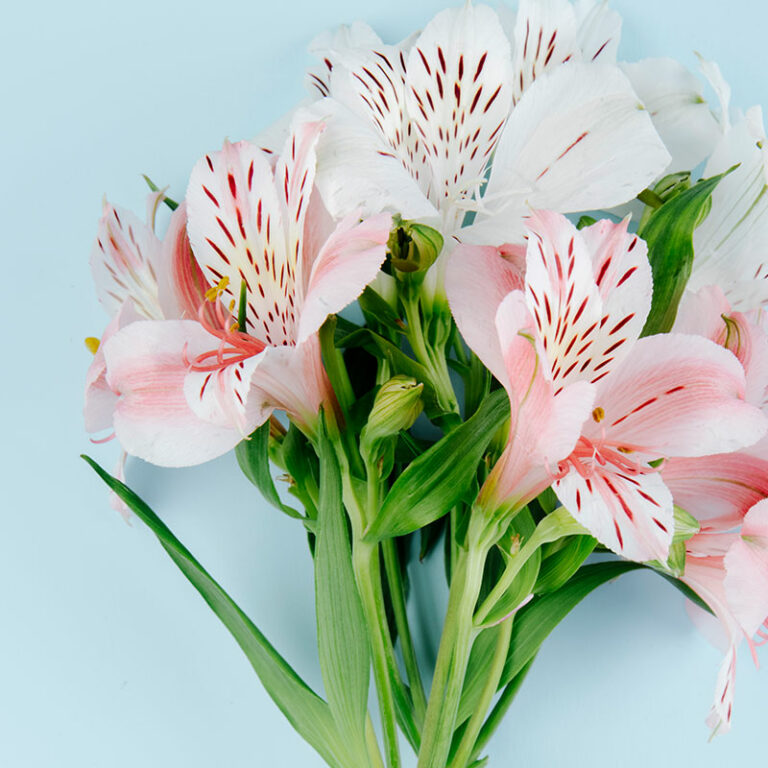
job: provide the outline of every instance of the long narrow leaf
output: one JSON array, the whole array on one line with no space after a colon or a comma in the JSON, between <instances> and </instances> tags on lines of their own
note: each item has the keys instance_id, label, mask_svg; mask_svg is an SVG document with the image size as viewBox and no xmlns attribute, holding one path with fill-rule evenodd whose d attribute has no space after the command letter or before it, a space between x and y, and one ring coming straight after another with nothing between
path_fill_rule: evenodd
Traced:
<instances>
[{"instance_id":1,"label":"long narrow leaf","mask_svg":"<svg viewBox=\"0 0 768 768\"><path fill-rule=\"evenodd\" d=\"M323 431L320 443L320 462L321 470L315 557L315 576L319 655L322 674L329 705L339 729L353 753L357 755L361 766L367 763L365 728L370 671L370 650L363 609L356 586L345 514L342 501L341 478L333 447Z\"/></svg>"},{"instance_id":2,"label":"long narrow leaf","mask_svg":"<svg viewBox=\"0 0 768 768\"><path fill-rule=\"evenodd\" d=\"M228 595L197 561L142 499L121 482L110 475L88 456L82 456L107 484L152 531L171 558L231 633L246 655L268 693L299 734L334 768L351 768L357 764L349 758L346 745L339 735L328 704L311 690Z\"/></svg>"},{"instance_id":3,"label":"long narrow leaf","mask_svg":"<svg viewBox=\"0 0 768 768\"><path fill-rule=\"evenodd\" d=\"M241 441L235 448L236 458L241 469L246 476L259 490L267 501L275 507L291 517L302 519L302 515L290 506L283 504L276 490L270 469L269 458L269 434L270 426L268 421L259 427L246 439Z\"/></svg>"}]
</instances>

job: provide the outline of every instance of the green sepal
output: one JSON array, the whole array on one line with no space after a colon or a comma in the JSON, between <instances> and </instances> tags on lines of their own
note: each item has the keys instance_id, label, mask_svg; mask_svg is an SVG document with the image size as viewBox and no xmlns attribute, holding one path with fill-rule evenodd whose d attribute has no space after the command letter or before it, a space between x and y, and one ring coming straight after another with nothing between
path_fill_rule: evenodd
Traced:
<instances>
[{"instance_id":1,"label":"green sepal","mask_svg":"<svg viewBox=\"0 0 768 768\"><path fill-rule=\"evenodd\" d=\"M669 332L675 321L679 304L691 273L694 258L693 233L706 215L713 190L730 170L725 173L700 181L691 188L677 194L648 216L640 233L647 243L649 260L653 275L653 292L651 309L642 332L643 336Z\"/></svg>"},{"instance_id":2,"label":"green sepal","mask_svg":"<svg viewBox=\"0 0 768 768\"><path fill-rule=\"evenodd\" d=\"M231 598L207 572L143 500L124 484L110 475L87 455L82 457L114 492L155 535L161 545L232 635L247 657L267 692L298 733L334 768L357 768L359 764L350 753L336 726L329 705L312 691Z\"/></svg>"},{"instance_id":3,"label":"green sepal","mask_svg":"<svg viewBox=\"0 0 768 768\"><path fill-rule=\"evenodd\" d=\"M269 459L269 441L270 425L269 420L255 430L251 435L236 446L235 453L239 466L245 475L259 490L267 501L272 505L289 516L298 519L304 519L303 515L291 507L282 502L276 489L271 473Z\"/></svg>"},{"instance_id":4,"label":"green sepal","mask_svg":"<svg viewBox=\"0 0 768 768\"><path fill-rule=\"evenodd\" d=\"M509 402L505 390L497 390L488 397L472 417L444 437L410 464L397 479L390 490L376 517L370 524L365 536L367 541L378 541L389 537L403 535L419 529L448 513L453 506L463 498L476 476L478 467L496 428L509 415Z\"/></svg>"}]
</instances>

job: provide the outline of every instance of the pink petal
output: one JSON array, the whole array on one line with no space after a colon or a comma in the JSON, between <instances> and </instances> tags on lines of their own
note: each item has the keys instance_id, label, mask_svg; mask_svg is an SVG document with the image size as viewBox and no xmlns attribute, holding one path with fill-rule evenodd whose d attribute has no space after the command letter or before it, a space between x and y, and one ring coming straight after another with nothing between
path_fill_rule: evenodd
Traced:
<instances>
[{"instance_id":1,"label":"pink petal","mask_svg":"<svg viewBox=\"0 0 768 768\"><path fill-rule=\"evenodd\" d=\"M318 330L328 316L341 310L357 298L366 286L374 279L386 257L386 246L393 220L389 214L381 214L360 222L354 214L341 221L335 231L321 249L312 266L307 289L300 311L297 340L302 343Z\"/></svg>"},{"instance_id":2,"label":"pink petal","mask_svg":"<svg viewBox=\"0 0 768 768\"><path fill-rule=\"evenodd\" d=\"M104 353L104 345L117 331L132 322L143 319L137 312L132 301L126 300L105 330L101 338L99 347L87 372L86 376L84 406L84 419L86 432L95 433L112 429L114 412L118 399L117 395L108 384L106 374L107 369Z\"/></svg>"},{"instance_id":3,"label":"pink petal","mask_svg":"<svg viewBox=\"0 0 768 768\"><path fill-rule=\"evenodd\" d=\"M120 397L115 410L114 427L118 439L128 453L160 466L190 466L212 459L232 449L241 438L239 431L201 420L191 409L184 394L184 385L188 370L185 356L192 358L215 347L219 342L194 321L147 321L130 324L114 335L104 346L108 384Z\"/></svg>"},{"instance_id":4,"label":"pink petal","mask_svg":"<svg viewBox=\"0 0 768 768\"><path fill-rule=\"evenodd\" d=\"M315 334L295 347L267 348L251 378L251 388L246 406L252 411L260 410L265 413L274 408L283 410L306 432L310 434L314 431L317 415L321 406L331 407L334 397L322 363L318 338Z\"/></svg>"},{"instance_id":5,"label":"pink petal","mask_svg":"<svg viewBox=\"0 0 768 768\"><path fill-rule=\"evenodd\" d=\"M600 383L596 403L603 411L602 418L589 424L584 434L591 439L600 440L608 436L614 444L645 450L658 456L699 456L732 451L755 443L768 431L768 420L758 409L744 401L744 373L737 359L726 350L701 337L675 334L664 334L640 339L634 346L632 353L619 368Z\"/></svg>"},{"instance_id":6,"label":"pink petal","mask_svg":"<svg viewBox=\"0 0 768 768\"><path fill-rule=\"evenodd\" d=\"M472 350L499 381L506 382L506 370L496 328L496 316L499 306L506 295L512 291L523 289L522 270L509 258L505 258L499 248L459 245L449 257L446 270L445 286L451 309L462 336Z\"/></svg>"},{"instance_id":7,"label":"pink petal","mask_svg":"<svg viewBox=\"0 0 768 768\"><path fill-rule=\"evenodd\" d=\"M672 492L675 503L702 522L704 528L708 530L729 530L740 523L749 509L768 494L768 460L762 460L743 452L691 458L674 458L665 462L662 468L662 477Z\"/></svg>"},{"instance_id":8,"label":"pink petal","mask_svg":"<svg viewBox=\"0 0 768 768\"><path fill-rule=\"evenodd\" d=\"M552 385L542 373L531 336L533 320L527 308L522 291L514 291L504 299L498 309L496 322L499 341L506 366L505 386L510 397L511 417L510 436L504 454L495 467L481 494L482 499L488 498L491 506L498 506L501 502L513 503L518 507L524 504L551 484L558 462L571 452L592 407L594 387L582 381L566 387L555 397Z\"/></svg>"},{"instance_id":9,"label":"pink petal","mask_svg":"<svg viewBox=\"0 0 768 768\"><path fill-rule=\"evenodd\" d=\"M172 215L168 229L163 240L163 270L158 277L159 299L166 319L198 319L200 307L205 307L204 314L212 325L216 325L211 302L206 302L205 293L211 286L199 265L192 251L187 233L187 202L182 202Z\"/></svg>"}]
</instances>

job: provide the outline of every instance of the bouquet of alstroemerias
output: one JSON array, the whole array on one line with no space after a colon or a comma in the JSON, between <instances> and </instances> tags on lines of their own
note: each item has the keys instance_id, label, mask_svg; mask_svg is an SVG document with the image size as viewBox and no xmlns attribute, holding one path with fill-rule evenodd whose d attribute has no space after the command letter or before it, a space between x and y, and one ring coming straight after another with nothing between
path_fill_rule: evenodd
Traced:
<instances>
[{"instance_id":1,"label":"bouquet of alstroemerias","mask_svg":"<svg viewBox=\"0 0 768 768\"><path fill-rule=\"evenodd\" d=\"M86 340L95 355L87 376L85 420L95 442L115 437L124 451L115 478L88 459L112 490L114 506L144 522L239 643L271 697L300 734L334 768L400 767L407 741L422 768L476 768L546 637L586 594L627 571L650 568L686 594L696 619L717 626L726 649L708 722L715 733L730 728L737 649L744 642L751 652L768 636L768 195L768 153L760 108L735 113L718 66L702 60L702 80L671 59L616 63L620 18L601 1L522 0L515 14L472 3L440 12L421 32L391 46L362 23L320 36L311 46L320 63L309 75L311 98L262 136L212 149L198 161L180 195L149 182L147 221L105 201L91 260L98 297L111 318L100 339ZM244 473L271 504L293 519L314 566L319 663L324 692L314 692L148 506L122 482L126 454L163 466L193 466L233 450ZM444 559L450 594L435 666L426 669L408 620L409 568L432 551ZM700 95L706 79L721 99L713 108ZM159 217L171 219L160 236ZM378 703L369 711L370 685Z\"/></svg>"}]
</instances>

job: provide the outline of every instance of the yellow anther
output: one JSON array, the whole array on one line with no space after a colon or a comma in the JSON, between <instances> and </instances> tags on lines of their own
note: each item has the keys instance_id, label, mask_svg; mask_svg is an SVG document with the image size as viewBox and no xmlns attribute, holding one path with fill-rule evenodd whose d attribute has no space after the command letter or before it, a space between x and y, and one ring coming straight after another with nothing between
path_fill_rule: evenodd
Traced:
<instances>
[{"instance_id":1,"label":"yellow anther","mask_svg":"<svg viewBox=\"0 0 768 768\"><path fill-rule=\"evenodd\" d=\"M85 345L90 352L95 355L98 351L100 346L100 340L95 337L86 337L84 341Z\"/></svg>"},{"instance_id":2,"label":"yellow anther","mask_svg":"<svg viewBox=\"0 0 768 768\"><path fill-rule=\"evenodd\" d=\"M229 311L232 312L234 311L236 303L234 299L234 298L230 301L229 306Z\"/></svg>"},{"instance_id":3,"label":"yellow anther","mask_svg":"<svg viewBox=\"0 0 768 768\"><path fill-rule=\"evenodd\" d=\"M231 333L237 332L239 329L239 324L236 322L230 326L229 331Z\"/></svg>"},{"instance_id":4,"label":"yellow anther","mask_svg":"<svg viewBox=\"0 0 768 768\"><path fill-rule=\"evenodd\" d=\"M225 275L216 285L208 289L205 293L205 299L211 302L216 301L219 297L227 288L229 284L229 278Z\"/></svg>"},{"instance_id":5,"label":"yellow anther","mask_svg":"<svg viewBox=\"0 0 768 768\"><path fill-rule=\"evenodd\" d=\"M592 415L594 421L599 423L605 416L604 408L598 407L593 410Z\"/></svg>"},{"instance_id":6,"label":"yellow anther","mask_svg":"<svg viewBox=\"0 0 768 768\"><path fill-rule=\"evenodd\" d=\"M633 453L633 449L628 448L623 446L619 446L617 449L620 453L625 454L629 454Z\"/></svg>"}]
</instances>

